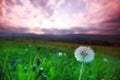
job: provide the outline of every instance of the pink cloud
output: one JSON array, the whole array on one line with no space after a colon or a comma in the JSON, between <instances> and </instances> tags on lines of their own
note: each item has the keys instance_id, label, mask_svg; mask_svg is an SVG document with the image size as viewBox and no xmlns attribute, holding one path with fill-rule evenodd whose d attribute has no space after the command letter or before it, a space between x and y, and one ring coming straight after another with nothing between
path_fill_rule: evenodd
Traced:
<instances>
[{"instance_id":1,"label":"pink cloud","mask_svg":"<svg viewBox=\"0 0 120 80\"><path fill-rule=\"evenodd\" d=\"M80 32L87 33L98 33L107 30L105 31L109 31L109 33L113 33L112 29L119 28L118 26L120 26L120 3L118 3L118 0L68 0L70 1L64 0L0 0L0 25L6 24L14 28L26 27L29 31L26 32L40 33L41 33L45 32L41 30L41 29L53 29L52 31L56 30L54 29L60 29L58 30L60 34L60 32L65 31L62 29L67 29L74 33L82 33ZM72 31L69 29L73 29L76 28L77 25L79 29L79 31L77 30ZM39 28L40 30L39 30L36 32L36 27L37 29ZM95 29L96 31L93 30ZM61 31L59 31L60 30L63 30ZM117 31L116 33L118 33ZM112 27L113 26L115 27Z\"/></svg>"}]
</instances>

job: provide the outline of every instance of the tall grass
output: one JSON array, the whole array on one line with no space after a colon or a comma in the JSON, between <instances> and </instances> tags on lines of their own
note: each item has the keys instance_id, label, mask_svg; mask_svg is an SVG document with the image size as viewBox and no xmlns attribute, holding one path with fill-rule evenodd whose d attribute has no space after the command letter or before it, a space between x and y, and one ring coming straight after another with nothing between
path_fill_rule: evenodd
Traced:
<instances>
[{"instance_id":1,"label":"tall grass","mask_svg":"<svg viewBox=\"0 0 120 80\"><path fill-rule=\"evenodd\" d=\"M82 63L77 62L74 57L74 49L79 45L75 44L62 43L44 42L40 41L37 42L25 41L24 40L20 42L18 41L1 41L0 44L0 80L78 80L79 72L79 68L80 68ZM119 55L120 48L104 47L100 46L91 46L94 48L96 55L94 60L90 63L88 63L84 66L82 76L82 80L120 80L120 60L119 58L114 56L114 57L108 54L104 54L109 52L113 53L111 54L118 53ZM61 52L66 55L59 56L58 53ZM36 64L38 64L37 59L39 58L40 60L39 65ZM114 49L115 51L112 50Z\"/></svg>"}]
</instances>

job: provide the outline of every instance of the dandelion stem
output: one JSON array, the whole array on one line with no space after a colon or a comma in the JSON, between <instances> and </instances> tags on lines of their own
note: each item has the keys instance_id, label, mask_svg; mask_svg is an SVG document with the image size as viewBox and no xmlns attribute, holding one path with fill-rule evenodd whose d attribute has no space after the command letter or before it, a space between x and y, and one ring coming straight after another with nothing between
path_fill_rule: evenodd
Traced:
<instances>
[{"instance_id":1,"label":"dandelion stem","mask_svg":"<svg viewBox=\"0 0 120 80\"><path fill-rule=\"evenodd\" d=\"M81 80L82 76L82 74L84 62L83 61L80 69L80 71L79 80Z\"/></svg>"}]
</instances>

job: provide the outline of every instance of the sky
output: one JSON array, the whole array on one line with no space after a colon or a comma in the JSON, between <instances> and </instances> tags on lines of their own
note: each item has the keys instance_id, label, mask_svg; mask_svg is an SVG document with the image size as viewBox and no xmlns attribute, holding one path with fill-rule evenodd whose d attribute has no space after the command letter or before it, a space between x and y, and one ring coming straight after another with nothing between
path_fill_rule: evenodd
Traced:
<instances>
[{"instance_id":1,"label":"sky","mask_svg":"<svg viewBox=\"0 0 120 80\"><path fill-rule=\"evenodd\" d=\"M120 34L120 0L0 0L0 32L7 32L26 33L45 34L92 34L113 35Z\"/></svg>"}]
</instances>

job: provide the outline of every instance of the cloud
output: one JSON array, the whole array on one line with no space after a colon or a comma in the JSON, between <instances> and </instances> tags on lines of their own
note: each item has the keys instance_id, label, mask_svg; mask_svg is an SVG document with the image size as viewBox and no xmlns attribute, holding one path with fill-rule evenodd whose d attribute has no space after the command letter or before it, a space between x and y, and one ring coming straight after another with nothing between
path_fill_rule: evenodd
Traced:
<instances>
[{"instance_id":1,"label":"cloud","mask_svg":"<svg viewBox=\"0 0 120 80\"><path fill-rule=\"evenodd\" d=\"M79 27L76 27L68 29L53 29L55 28L49 29L40 29L39 31L43 32L45 34L100 34L105 35L103 34L110 35L118 35L119 34L120 36L120 27L119 29L120 24L120 23L116 25L108 25L110 24L103 25L99 25L99 27L93 26L91 24L92 28L82 28L78 26ZM112 27L115 26L114 28ZM102 28L103 27L105 28Z\"/></svg>"},{"instance_id":2,"label":"cloud","mask_svg":"<svg viewBox=\"0 0 120 80\"><path fill-rule=\"evenodd\" d=\"M26 33L30 30L29 29L24 27L25 28L19 27L21 28L17 28L11 27L12 28L5 26L7 27L3 26L0 26L0 32L9 32L22 33Z\"/></svg>"},{"instance_id":3,"label":"cloud","mask_svg":"<svg viewBox=\"0 0 120 80\"><path fill-rule=\"evenodd\" d=\"M36 8L40 9L44 14L46 14L47 17L51 16L51 14L52 16L54 12L54 8L50 5L48 5L48 1L46 0L30 0L31 4Z\"/></svg>"},{"instance_id":4,"label":"cloud","mask_svg":"<svg viewBox=\"0 0 120 80\"><path fill-rule=\"evenodd\" d=\"M45 34L70 34L74 32L72 30L60 29L62 30L56 29L42 29L41 31Z\"/></svg>"},{"instance_id":5,"label":"cloud","mask_svg":"<svg viewBox=\"0 0 120 80\"><path fill-rule=\"evenodd\" d=\"M42 33L46 33L63 34L76 33L99 34L103 33L104 34L119 34L120 30L120 2L119 4L118 0L68 0L70 1L64 0L0 0L0 29L4 31L14 31L14 32L18 30L18 32L25 32ZM6 23L7 25L7 26L5 25ZM116 28L116 32L115 30Z\"/></svg>"},{"instance_id":6,"label":"cloud","mask_svg":"<svg viewBox=\"0 0 120 80\"><path fill-rule=\"evenodd\" d=\"M9 25L5 24L1 24L0 22L0 32L10 32L23 33L27 33L29 30L29 28L23 27L13 27Z\"/></svg>"}]
</instances>

